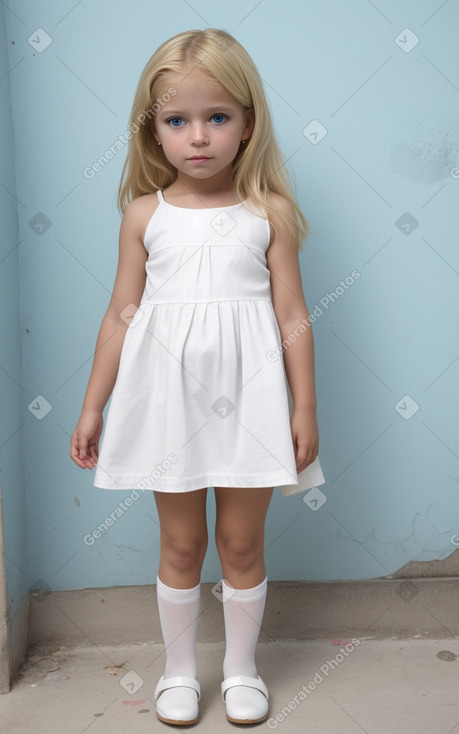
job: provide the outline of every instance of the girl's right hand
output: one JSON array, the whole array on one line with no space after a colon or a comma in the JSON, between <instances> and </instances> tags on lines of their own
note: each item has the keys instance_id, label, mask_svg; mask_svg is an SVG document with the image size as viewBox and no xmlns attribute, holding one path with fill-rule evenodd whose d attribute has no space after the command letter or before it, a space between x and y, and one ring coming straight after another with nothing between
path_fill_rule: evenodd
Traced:
<instances>
[{"instance_id":1,"label":"girl's right hand","mask_svg":"<svg viewBox=\"0 0 459 734\"><path fill-rule=\"evenodd\" d=\"M79 467L92 469L97 464L99 451L98 445L103 425L103 418L102 414L97 412L83 411L71 438L71 444L70 457Z\"/></svg>"}]
</instances>

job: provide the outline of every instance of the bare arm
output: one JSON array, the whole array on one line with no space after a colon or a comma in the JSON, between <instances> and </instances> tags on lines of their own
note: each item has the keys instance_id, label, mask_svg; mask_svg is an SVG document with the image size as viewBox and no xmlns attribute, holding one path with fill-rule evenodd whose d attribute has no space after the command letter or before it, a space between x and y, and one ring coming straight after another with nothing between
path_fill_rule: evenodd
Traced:
<instances>
[{"instance_id":1,"label":"bare arm","mask_svg":"<svg viewBox=\"0 0 459 734\"><path fill-rule=\"evenodd\" d=\"M145 285L145 265L148 255L142 243L136 208L130 205L126 210L120 228L118 266L111 298L99 331L92 369L83 403L83 410L87 409L102 412L112 392L116 379L122 347L129 322L125 314L121 315L124 309L133 304L138 308ZM135 313L133 308L128 310L131 316Z\"/></svg>"},{"instance_id":2,"label":"bare arm","mask_svg":"<svg viewBox=\"0 0 459 734\"><path fill-rule=\"evenodd\" d=\"M91 468L98 460L98 443L102 429L102 412L112 392L117 376L122 348L130 319L139 305L145 285L145 265L148 255L142 241L142 224L143 220L141 207L134 201L126 208L120 228L118 266L111 298L99 330L92 368L83 402L81 415L71 439L71 457L79 466ZM89 449L91 459L86 455Z\"/></svg>"},{"instance_id":3,"label":"bare arm","mask_svg":"<svg viewBox=\"0 0 459 734\"><path fill-rule=\"evenodd\" d=\"M304 299L299 261L298 245L276 215L273 221L275 227L267 253L267 262L271 277L271 286L274 308L284 349L283 354L284 365L294 404L291 426L296 458L297 472L301 471L317 457L319 440L316 415L317 403L315 384L314 350L312 326L309 321L309 313ZM282 197L276 195L274 199L276 208L290 206Z\"/></svg>"},{"instance_id":4,"label":"bare arm","mask_svg":"<svg viewBox=\"0 0 459 734\"><path fill-rule=\"evenodd\" d=\"M125 336L127 325L120 320L106 314L103 319L99 330L91 373L83 402L82 412L87 411L102 412L112 392L116 380L121 352Z\"/></svg>"},{"instance_id":5,"label":"bare arm","mask_svg":"<svg viewBox=\"0 0 459 734\"><path fill-rule=\"evenodd\" d=\"M294 403L295 409L317 409L317 402L315 384L314 349L312 327L307 320L309 315L306 307L302 313L298 308L296 315L291 319L279 324L282 341L290 345L283 351L284 364ZM303 331L303 324L307 330ZM297 327L301 326L301 330Z\"/></svg>"},{"instance_id":6,"label":"bare arm","mask_svg":"<svg viewBox=\"0 0 459 734\"><path fill-rule=\"evenodd\" d=\"M304 299L299 261L299 253L297 245L277 217L274 222L276 229L267 252L267 261L271 276L271 285L274 308L282 340L287 344L283 352L285 368L295 408L309 408L316 409L317 405L315 386L314 350L312 327L309 321L309 313ZM280 197L276 197L276 206L286 206L286 202Z\"/></svg>"}]
</instances>

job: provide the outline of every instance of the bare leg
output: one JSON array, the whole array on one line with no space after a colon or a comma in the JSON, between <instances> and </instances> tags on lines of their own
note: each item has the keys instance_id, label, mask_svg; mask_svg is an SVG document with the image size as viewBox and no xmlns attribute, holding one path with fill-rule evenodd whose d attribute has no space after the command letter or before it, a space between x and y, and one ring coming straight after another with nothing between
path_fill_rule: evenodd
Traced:
<instances>
[{"instance_id":1,"label":"bare leg","mask_svg":"<svg viewBox=\"0 0 459 734\"><path fill-rule=\"evenodd\" d=\"M206 506L207 488L179 493L154 492L161 528L160 538L161 550L158 576L164 584L179 589L187 589L196 585L200 582L202 565L206 553L208 540L206 512Z\"/></svg>"},{"instance_id":2,"label":"bare leg","mask_svg":"<svg viewBox=\"0 0 459 734\"><path fill-rule=\"evenodd\" d=\"M215 487L216 504L217 512L215 535L216 544L222 566L222 575L234 588L245 589L253 587L261 583L266 576L264 557L264 533L265 521L274 488L229 488Z\"/></svg>"}]
</instances>

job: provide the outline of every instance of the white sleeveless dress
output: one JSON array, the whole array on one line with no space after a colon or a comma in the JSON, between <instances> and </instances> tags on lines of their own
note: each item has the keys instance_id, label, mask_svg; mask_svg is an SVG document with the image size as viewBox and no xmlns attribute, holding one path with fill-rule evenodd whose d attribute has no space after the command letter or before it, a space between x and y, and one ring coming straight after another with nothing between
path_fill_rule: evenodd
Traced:
<instances>
[{"instance_id":1,"label":"white sleeveless dress","mask_svg":"<svg viewBox=\"0 0 459 734\"><path fill-rule=\"evenodd\" d=\"M280 487L283 494L291 494L325 482L318 459L297 475L290 422L293 405L280 348L281 336L274 312L266 253L271 235L268 221L249 209L246 202L224 207L193 209L174 206L165 201L161 190L157 192L159 203L145 230L144 245L149 255L146 264L146 283L141 302L126 330L117 377L108 406L93 486L110 489L130 489L181 492L208 487Z\"/></svg>"}]
</instances>

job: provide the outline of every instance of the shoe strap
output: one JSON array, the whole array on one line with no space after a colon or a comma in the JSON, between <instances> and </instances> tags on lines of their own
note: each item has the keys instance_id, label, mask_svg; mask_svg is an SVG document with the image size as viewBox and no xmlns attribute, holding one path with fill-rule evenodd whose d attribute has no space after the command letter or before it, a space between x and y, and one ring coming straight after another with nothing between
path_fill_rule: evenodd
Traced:
<instances>
[{"instance_id":1,"label":"shoe strap","mask_svg":"<svg viewBox=\"0 0 459 734\"><path fill-rule=\"evenodd\" d=\"M222 697L225 701L225 694L229 688L237 686L244 686L254 688L260 690L266 697L268 700L268 690L261 677L256 678L242 675L244 676L234 676L227 679L222 682L221 687Z\"/></svg>"},{"instance_id":2,"label":"shoe strap","mask_svg":"<svg viewBox=\"0 0 459 734\"><path fill-rule=\"evenodd\" d=\"M201 691L199 682L195 679L185 676L173 676L165 679L162 675L156 687L154 696L156 700L161 692L170 688L177 687L188 687L193 689L196 691L199 701L201 697Z\"/></svg>"}]
</instances>

